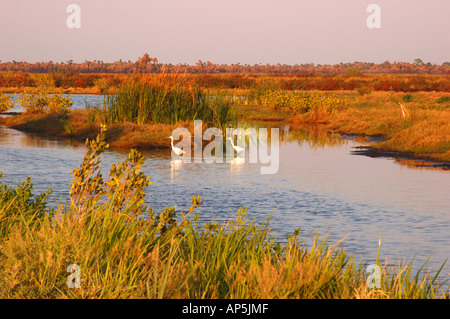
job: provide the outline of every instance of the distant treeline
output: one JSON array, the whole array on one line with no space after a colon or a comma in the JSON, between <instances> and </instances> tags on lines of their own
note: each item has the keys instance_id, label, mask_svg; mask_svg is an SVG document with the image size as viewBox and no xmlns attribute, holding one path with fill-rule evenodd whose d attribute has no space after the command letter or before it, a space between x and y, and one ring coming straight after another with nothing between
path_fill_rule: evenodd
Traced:
<instances>
[{"instance_id":1,"label":"distant treeline","mask_svg":"<svg viewBox=\"0 0 450 319\"><path fill-rule=\"evenodd\" d=\"M115 62L109 63L97 60L91 61L86 60L80 63L76 63L71 60L64 62L55 62L51 61L30 63L25 61L20 61L4 62L0 63L0 71L18 71L34 73L112 73L120 74L147 73L179 73L202 74L237 73L244 74L298 74L347 74L351 75L366 74L446 74L450 74L450 62L446 62L441 65L427 63L418 58L411 63L405 62L396 62L390 63L389 61L379 64L365 62L343 63L333 65L308 63L291 65L281 64L256 64L252 65L239 63L230 65L222 64L216 64L209 61L204 62L200 60L194 65L182 64L167 64L159 63L157 58L151 57L147 53L135 61L124 61L120 60Z\"/></svg>"}]
</instances>

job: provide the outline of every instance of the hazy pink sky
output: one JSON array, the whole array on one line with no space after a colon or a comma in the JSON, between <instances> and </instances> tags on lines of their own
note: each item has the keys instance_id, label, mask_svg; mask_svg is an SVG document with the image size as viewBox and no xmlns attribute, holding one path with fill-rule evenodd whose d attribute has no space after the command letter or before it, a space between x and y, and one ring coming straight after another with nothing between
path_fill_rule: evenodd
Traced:
<instances>
[{"instance_id":1,"label":"hazy pink sky","mask_svg":"<svg viewBox=\"0 0 450 319\"><path fill-rule=\"evenodd\" d=\"M109 62L120 60L135 60L146 52L164 63L184 63L193 64L198 60L229 64L236 63L247 64L264 63L300 64L304 63L331 64L360 61L380 63L386 60L412 62L419 57L425 62L440 64L450 60L450 0L444 0L258 0L35 0L0 0L0 61L66 61L71 59L77 62L94 59ZM81 7L81 29L69 29L66 25L66 7L73 2ZM366 24L367 14L366 9L371 2L381 7L381 29L369 29Z\"/></svg>"}]
</instances>

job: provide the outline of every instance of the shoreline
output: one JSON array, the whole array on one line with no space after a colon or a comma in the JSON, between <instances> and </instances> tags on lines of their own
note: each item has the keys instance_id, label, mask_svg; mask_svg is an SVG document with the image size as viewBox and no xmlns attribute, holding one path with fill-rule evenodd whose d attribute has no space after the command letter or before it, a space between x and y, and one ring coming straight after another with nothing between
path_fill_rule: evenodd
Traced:
<instances>
[{"instance_id":1,"label":"shoreline","mask_svg":"<svg viewBox=\"0 0 450 319\"><path fill-rule=\"evenodd\" d=\"M313 91L314 95L334 97L333 104L342 97L345 102L347 98L352 100L341 108L326 110L320 108L304 111L295 100L295 92L270 95L270 97L260 96L247 97L245 101L237 102L230 108L238 122L261 123L266 126L272 121L274 126L286 125L303 127L320 126L322 131L343 136L358 136L362 140L369 138L373 142L369 149L358 150L357 154L364 153L369 156L403 158L433 162L446 167L450 160L450 96L436 92L416 92L407 94L396 92L371 92L360 94L355 91ZM105 112L100 110L74 109L64 113L45 113L33 114L12 110L0 114L0 124L20 130L43 136L84 141L88 138L94 138L100 129L99 123L112 123ZM109 130L107 138L111 147L125 149L135 148L139 149L170 148L165 138L177 127L188 127L193 132L193 121L171 124L155 124L151 123L139 125L133 122L116 122L107 125ZM234 89L230 95L235 96L246 95L239 89Z\"/></svg>"},{"instance_id":2,"label":"shoreline","mask_svg":"<svg viewBox=\"0 0 450 319\"><path fill-rule=\"evenodd\" d=\"M87 110L71 110L70 115L58 114L37 114L33 115L17 112L4 112L0 114L5 116L0 117L0 125L42 138L50 138L56 140L69 140L76 143L83 143L88 139L94 138L99 131L98 125L85 123L76 127L71 127L71 123L83 122L83 117L86 116ZM165 137L171 134L174 128L183 126L184 127L193 125L193 123L181 122L174 125L154 124L137 125L133 123L126 122L122 123L109 124L106 139L111 149L126 151L132 148L139 150L170 149L170 143L166 143ZM379 147L375 146L386 141L387 137L380 134L368 134L362 133L344 132L330 128L328 123L314 123L321 127L331 134L338 134L344 139L359 139L363 142L373 142L369 145L360 145L351 154L367 156L375 158L386 158L426 162L430 165L421 164L413 165L419 167L430 167L445 170L450 170L450 161L442 160L418 153ZM275 117L266 119L254 118L248 122L275 122L293 125L292 120ZM294 121L295 125L303 127L311 126L311 122L298 123ZM21 115L26 117L21 119Z\"/></svg>"},{"instance_id":3,"label":"shoreline","mask_svg":"<svg viewBox=\"0 0 450 319\"><path fill-rule=\"evenodd\" d=\"M433 168L445 170L450 170L450 161L444 161L431 158L430 157L420 156L412 152L405 152L394 150L386 149L382 149L369 146L362 146L364 145L355 147L355 150L351 151L352 155L358 155L367 156L373 158L385 158L399 160L413 161L422 162L421 164L414 164L415 167L420 168ZM424 163L430 163L428 164L422 164Z\"/></svg>"},{"instance_id":4,"label":"shoreline","mask_svg":"<svg viewBox=\"0 0 450 319\"><path fill-rule=\"evenodd\" d=\"M49 94L69 94L74 95L79 94L81 95L86 94L95 95L114 94L116 91L116 89L110 89L102 91L101 89L94 87L81 88L71 87L67 88L57 87L47 88ZM28 92L39 92L40 88L38 87L0 87L0 93L9 94L22 94Z\"/></svg>"}]
</instances>

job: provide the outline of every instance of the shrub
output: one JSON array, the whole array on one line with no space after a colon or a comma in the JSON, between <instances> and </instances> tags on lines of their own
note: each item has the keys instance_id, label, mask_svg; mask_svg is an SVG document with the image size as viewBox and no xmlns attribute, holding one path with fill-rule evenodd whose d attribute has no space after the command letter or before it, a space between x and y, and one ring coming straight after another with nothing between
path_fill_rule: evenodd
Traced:
<instances>
[{"instance_id":1,"label":"shrub","mask_svg":"<svg viewBox=\"0 0 450 319\"><path fill-rule=\"evenodd\" d=\"M413 98L413 96L409 93L408 93L404 95L403 94L402 101L406 103L411 102L412 102Z\"/></svg>"},{"instance_id":2,"label":"shrub","mask_svg":"<svg viewBox=\"0 0 450 319\"><path fill-rule=\"evenodd\" d=\"M437 99L436 100L435 102L439 104L444 103L450 101L450 96L443 96Z\"/></svg>"},{"instance_id":3,"label":"shrub","mask_svg":"<svg viewBox=\"0 0 450 319\"><path fill-rule=\"evenodd\" d=\"M348 97L329 94L310 92L286 92L279 90L276 91L266 91L264 95L261 98L261 104L266 107L276 110L283 108L289 108L300 113L306 113L312 111L323 111L331 113L331 112L346 109L356 101Z\"/></svg>"},{"instance_id":4,"label":"shrub","mask_svg":"<svg viewBox=\"0 0 450 319\"><path fill-rule=\"evenodd\" d=\"M106 91L107 90L109 85L108 84L108 80L106 78L102 77L101 77L96 80L94 80L94 86L99 89L102 93Z\"/></svg>"},{"instance_id":5,"label":"shrub","mask_svg":"<svg viewBox=\"0 0 450 319\"><path fill-rule=\"evenodd\" d=\"M4 112L8 111L12 108L15 108L15 103L12 98L12 97L6 94L0 92L0 112Z\"/></svg>"},{"instance_id":6,"label":"shrub","mask_svg":"<svg viewBox=\"0 0 450 319\"><path fill-rule=\"evenodd\" d=\"M35 73L34 74L30 74L30 76L33 80L35 82L35 86L41 88L50 88L55 87L55 81L53 77L49 74L45 74Z\"/></svg>"},{"instance_id":7,"label":"shrub","mask_svg":"<svg viewBox=\"0 0 450 319\"><path fill-rule=\"evenodd\" d=\"M18 102L25 111L32 114L39 113L47 112L52 113L67 112L73 104L73 102L70 97L65 97L60 94L48 94L45 90L41 90L37 92L32 92L26 91L22 94L19 95Z\"/></svg>"},{"instance_id":8,"label":"shrub","mask_svg":"<svg viewBox=\"0 0 450 319\"><path fill-rule=\"evenodd\" d=\"M10 187L4 184L0 184L0 240L6 237L9 233L9 231L13 225L24 222L31 223L39 219L42 219L45 214L47 214L47 206L46 201L52 190L50 189L38 196L33 196L33 185L31 182L31 178L28 177L27 179L15 188ZM4 177L0 174L0 180Z\"/></svg>"},{"instance_id":9,"label":"shrub","mask_svg":"<svg viewBox=\"0 0 450 319\"><path fill-rule=\"evenodd\" d=\"M345 73L348 76L360 76L362 74L361 69L355 68L350 68L352 69L347 69Z\"/></svg>"},{"instance_id":10,"label":"shrub","mask_svg":"<svg viewBox=\"0 0 450 319\"><path fill-rule=\"evenodd\" d=\"M358 87L356 90L359 95L362 96L367 95L365 94L370 94L372 92L369 87L365 86L361 86L363 87Z\"/></svg>"}]
</instances>

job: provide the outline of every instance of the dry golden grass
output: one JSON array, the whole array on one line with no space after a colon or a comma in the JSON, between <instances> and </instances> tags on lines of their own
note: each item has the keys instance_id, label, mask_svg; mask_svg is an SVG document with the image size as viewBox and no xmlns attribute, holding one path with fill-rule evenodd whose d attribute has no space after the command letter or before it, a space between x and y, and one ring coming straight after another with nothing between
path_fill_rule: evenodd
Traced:
<instances>
[{"instance_id":1,"label":"dry golden grass","mask_svg":"<svg viewBox=\"0 0 450 319\"><path fill-rule=\"evenodd\" d=\"M320 122L325 124L329 130L344 134L359 134L385 137L386 141L373 145L377 148L411 153L415 156L446 161L450 161L450 104L437 104L435 100L446 94L436 92L422 92L412 94L412 101L407 103L402 100L404 93L381 92L375 92L361 97L356 105L346 110L329 114L322 114ZM305 122L311 118L299 117L294 117L293 122ZM404 105L408 113L404 116L399 103Z\"/></svg>"}]
</instances>

